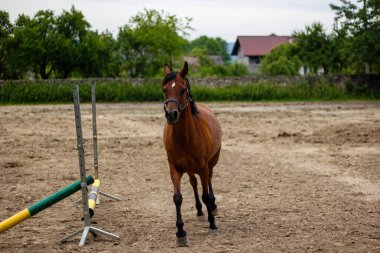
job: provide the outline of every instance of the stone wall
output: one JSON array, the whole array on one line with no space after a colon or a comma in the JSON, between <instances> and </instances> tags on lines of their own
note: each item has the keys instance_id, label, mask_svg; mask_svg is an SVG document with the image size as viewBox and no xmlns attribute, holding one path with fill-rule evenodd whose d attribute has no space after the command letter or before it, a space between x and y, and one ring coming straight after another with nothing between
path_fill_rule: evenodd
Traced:
<instances>
[{"instance_id":1,"label":"stone wall","mask_svg":"<svg viewBox=\"0 0 380 253\"><path fill-rule=\"evenodd\" d=\"M189 77L190 83L195 85L217 87L224 87L236 85L242 85L264 83L276 83L282 85L288 85L300 83L307 83L311 85L323 82L323 83L332 84L343 87L352 86L366 86L372 89L376 89L380 90L380 75L333 75L329 76L325 75L319 76L295 76L291 77L287 76L266 76L258 75L260 76L242 77L216 77L194 78ZM130 83L133 85L154 84L161 85L163 79L159 78L91 78L87 79L62 79L40 80L27 81L23 80L10 81L13 83L39 83L58 84L87 83L93 82L114 83ZM0 80L0 85L4 84L7 81Z\"/></svg>"},{"instance_id":2,"label":"stone wall","mask_svg":"<svg viewBox=\"0 0 380 253\"><path fill-rule=\"evenodd\" d=\"M380 89L380 75L344 75L322 76L265 76L259 75L261 76L249 77L230 77L222 78L224 77L212 78L213 77L205 78L190 78L190 82L198 85L207 86L214 86L219 87L235 85L245 85L255 83L276 83L282 85L289 85L297 83L308 83L312 85L314 84L324 82L322 83L333 84L339 86L344 87L348 85L366 85L371 88L375 88Z\"/></svg>"}]
</instances>

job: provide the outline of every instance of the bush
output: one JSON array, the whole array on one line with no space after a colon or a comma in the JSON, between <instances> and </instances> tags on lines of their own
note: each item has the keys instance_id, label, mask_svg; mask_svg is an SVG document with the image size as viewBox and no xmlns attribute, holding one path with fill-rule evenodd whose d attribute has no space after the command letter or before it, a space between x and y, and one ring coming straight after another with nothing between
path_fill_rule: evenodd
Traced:
<instances>
[{"instance_id":1,"label":"bush","mask_svg":"<svg viewBox=\"0 0 380 253\"><path fill-rule=\"evenodd\" d=\"M328 84L320 81L312 84L306 81L289 85L281 85L273 83L263 83L243 85L235 85L224 87L211 87L192 85L192 91L195 100L202 101L239 101L298 100L327 100L362 99L380 99L380 91L373 91L356 86L348 85L346 88ZM0 86L0 104L46 103L72 103L72 85L64 82L60 84L32 83L18 83L6 82ZM163 97L160 83L154 82L153 83L148 80L145 84L135 85L119 82L97 83L97 102L132 102L155 101L162 101ZM80 94L82 102L91 102L91 92L90 85L86 84L80 84Z\"/></svg>"},{"instance_id":2,"label":"bush","mask_svg":"<svg viewBox=\"0 0 380 253\"><path fill-rule=\"evenodd\" d=\"M246 66L241 64L234 63L234 64L213 65L209 66L204 66L200 67L198 72L200 77L218 77L239 76L244 76L248 75L248 71Z\"/></svg>"},{"instance_id":3,"label":"bush","mask_svg":"<svg viewBox=\"0 0 380 253\"><path fill-rule=\"evenodd\" d=\"M266 68L263 68L263 72L264 74L273 75L278 75L293 76L298 75L298 70L296 65L293 61L289 60L284 57L280 57L279 59L267 65Z\"/></svg>"}]
</instances>

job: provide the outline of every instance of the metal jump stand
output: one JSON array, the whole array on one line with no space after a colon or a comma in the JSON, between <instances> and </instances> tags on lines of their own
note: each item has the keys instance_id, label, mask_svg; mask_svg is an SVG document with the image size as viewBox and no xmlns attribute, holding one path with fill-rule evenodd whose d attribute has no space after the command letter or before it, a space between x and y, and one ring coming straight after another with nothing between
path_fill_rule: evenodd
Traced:
<instances>
[{"instance_id":1,"label":"metal jump stand","mask_svg":"<svg viewBox=\"0 0 380 253\"><path fill-rule=\"evenodd\" d=\"M93 140L93 145L94 159L93 163L94 173L94 178L95 180L99 179L98 164L98 159L97 138L97 134L96 107L96 84L92 82L91 86L92 104L92 120ZM96 201L96 205L100 204L100 195L102 195L116 201L120 201L122 200L114 196L99 190L99 194L97 194ZM78 204L83 200L79 199L74 203Z\"/></svg>"},{"instance_id":2,"label":"metal jump stand","mask_svg":"<svg viewBox=\"0 0 380 253\"><path fill-rule=\"evenodd\" d=\"M82 235L79 246L84 246L86 242L88 235L90 232L95 235L100 234L111 238L115 240L121 239L120 237L108 232L92 226L90 219L90 215L88 203L87 184L86 179L85 160L84 155L83 138L81 120L80 106L79 91L78 85L74 84L73 88L74 102L75 117L77 140L77 146L79 162L81 182L82 200L84 216L84 227L67 236L60 241L65 242L70 239L81 233Z\"/></svg>"},{"instance_id":3,"label":"metal jump stand","mask_svg":"<svg viewBox=\"0 0 380 253\"><path fill-rule=\"evenodd\" d=\"M93 141L94 161L94 179L99 179L98 164L98 160L97 139L97 134L96 113L96 84L92 82L91 86L92 102L92 116L93 136ZM99 191L99 194L109 198L116 201L120 201L121 199L101 191ZM99 196L100 195L97 195L96 204L100 204Z\"/></svg>"}]
</instances>

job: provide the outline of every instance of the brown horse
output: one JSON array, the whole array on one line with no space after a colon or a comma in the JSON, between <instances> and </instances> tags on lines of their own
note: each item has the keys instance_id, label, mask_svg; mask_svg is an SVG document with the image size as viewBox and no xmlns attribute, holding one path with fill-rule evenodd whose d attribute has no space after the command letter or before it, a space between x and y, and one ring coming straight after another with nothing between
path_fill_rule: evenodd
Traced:
<instances>
[{"instance_id":1,"label":"brown horse","mask_svg":"<svg viewBox=\"0 0 380 253\"><path fill-rule=\"evenodd\" d=\"M170 170L170 174L174 188L174 192L173 199L176 206L177 219L176 224L178 230L176 234L177 238L177 245L182 246L186 245L187 241L181 214L182 197L180 188L181 184L181 179L184 173L189 174L189 179L194 191L197 213L198 216L203 216L202 205L199 199L195 174L200 176L202 188L202 199L207 209L210 226L210 232L214 233L218 230L215 224L213 212L217 207L211 181L214 167L218 161L221 145L221 127L214 114L210 109L203 105L197 106L192 99L189 81L186 77L189 68L186 61L183 68L179 73L171 71L168 65L165 65L164 70L165 77L162 85L162 89L164 93L164 109L167 122L165 125L163 134L165 147L167 154Z\"/></svg>"}]
</instances>

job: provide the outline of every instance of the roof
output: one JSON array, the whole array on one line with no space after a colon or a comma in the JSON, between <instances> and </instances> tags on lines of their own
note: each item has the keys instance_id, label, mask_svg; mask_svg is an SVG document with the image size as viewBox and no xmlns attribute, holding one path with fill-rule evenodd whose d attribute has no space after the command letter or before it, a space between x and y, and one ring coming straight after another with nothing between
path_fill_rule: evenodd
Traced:
<instances>
[{"instance_id":1,"label":"roof","mask_svg":"<svg viewBox=\"0 0 380 253\"><path fill-rule=\"evenodd\" d=\"M237 55L240 47L241 47L244 56L262 56L267 54L274 48L281 44L291 43L293 37L289 36L284 36L271 35L267 36L238 36L232 51L231 55Z\"/></svg>"}]
</instances>

